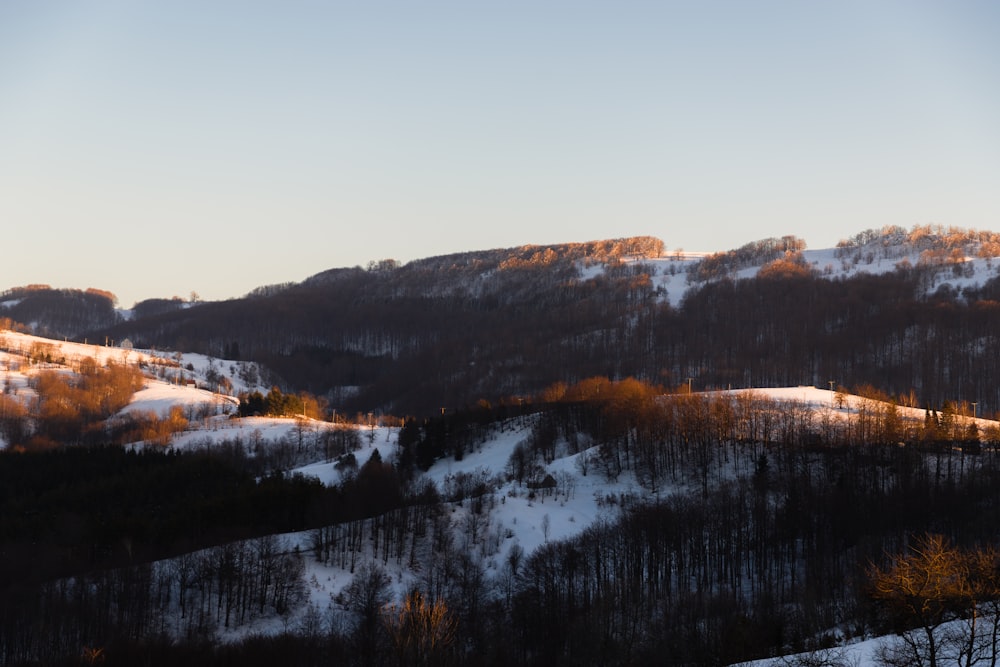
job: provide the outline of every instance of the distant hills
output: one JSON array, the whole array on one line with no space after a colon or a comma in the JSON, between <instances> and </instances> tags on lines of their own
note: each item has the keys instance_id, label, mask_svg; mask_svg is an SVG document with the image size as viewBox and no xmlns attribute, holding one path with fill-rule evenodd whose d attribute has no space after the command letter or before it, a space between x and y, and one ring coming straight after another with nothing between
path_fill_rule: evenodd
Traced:
<instances>
[{"instance_id":1,"label":"distant hills","mask_svg":"<svg viewBox=\"0 0 1000 667\"><path fill-rule=\"evenodd\" d=\"M0 315L33 332L57 338L131 341L138 347L185 350L223 358L257 361L270 371L272 382L288 391L308 390L346 409L376 409L399 414L428 414L481 402L514 401L558 381L573 382L590 376L633 377L674 387L689 380L701 388L805 384L871 385L912 402L936 406L946 400L976 401L986 411L1000 410L1000 364L994 352L1000 323L999 233L921 225L863 231L830 249L810 250L795 236L761 240L733 250L705 255L668 250L662 240L646 237L469 252L401 263L388 259L360 267L331 269L297 283L260 287L242 298L212 303L151 298L127 312L115 310L114 296L100 290L53 289L45 285L13 288L0 295Z\"/></svg>"}]
</instances>

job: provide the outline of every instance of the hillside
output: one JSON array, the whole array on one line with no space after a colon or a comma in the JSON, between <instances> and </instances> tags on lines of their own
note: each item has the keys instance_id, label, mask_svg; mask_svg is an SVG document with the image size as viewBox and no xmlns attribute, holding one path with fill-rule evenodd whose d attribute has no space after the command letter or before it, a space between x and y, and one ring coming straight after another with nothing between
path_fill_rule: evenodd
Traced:
<instances>
[{"instance_id":1,"label":"hillside","mask_svg":"<svg viewBox=\"0 0 1000 667\"><path fill-rule=\"evenodd\" d=\"M975 416L976 406L949 403L939 411L897 404L871 387L863 395L812 387L668 393L637 381L596 379L550 387L545 396L519 406L451 413L405 425L362 414L357 424L298 418L237 417L236 399L202 388L238 363L204 357L69 343L3 332L5 452L0 452L0 575L0 650L10 665L32 654L47 663L88 646L106 649L110 664L176 659L184 649L196 664L218 664L220 646L230 646L243 664L262 664L278 647L297 664L381 664L395 654L388 612L416 591L445 605L463 640L438 649L445 663L489 654L496 664L663 664L723 664L885 633L888 621L866 597L864 565L905 549L909 536L935 529L966 545L992 539L1000 423ZM143 381L101 430L109 436L120 419L138 413L185 416L177 430L112 449L96 445L39 449L31 431L44 428L44 384L39 380L55 372L72 384L119 365L143 369ZM9 411L24 408L19 442L10 442ZM59 618L60 630L37 631L44 618ZM233 373L235 392L254 390Z\"/></svg>"},{"instance_id":2,"label":"hillside","mask_svg":"<svg viewBox=\"0 0 1000 667\"><path fill-rule=\"evenodd\" d=\"M670 252L655 238L488 251L334 271L222 303L150 302L102 329L85 328L114 295L35 286L11 291L1 300L9 330L0 334L4 392L0 397L0 649L13 665L26 656L49 665L93 646L108 647L117 665L198 654L189 664L220 664L222 649L243 665L294 652L297 664L408 662L384 605L418 605L414 592L445 605L458 636L434 655L445 662L491 655L491 664L663 664L718 665L789 653L863 640L906 626L870 596L867 567L908 551L925 532L944 536L964 550L992 545L997 517L999 362L994 235L964 230L894 228L861 233L832 249L812 251L791 236L712 255ZM105 304L69 311L79 343L33 336L25 329L63 326L44 315L71 304ZM967 628L964 602L940 628ZM48 618L60 618L61 630L39 630Z\"/></svg>"},{"instance_id":3,"label":"hillside","mask_svg":"<svg viewBox=\"0 0 1000 667\"><path fill-rule=\"evenodd\" d=\"M1000 361L991 351L997 343L997 234L924 225L909 230L893 227L859 233L831 249L810 250L795 236L762 240L734 250L709 254L671 250L651 237L471 252L405 263L384 259L363 267L332 269L299 283L262 287L243 298L211 303L149 300L112 325L82 333L78 327L54 335L101 341L130 339L138 347L190 351L213 357L256 362L265 381L288 393L309 392L345 412L369 411L426 416L487 402L509 404L559 381L575 382L590 376L633 377L673 387L692 382L700 389L808 384L872 385L895 396L913 396L921 406L937 407L950 400L976 402L984 415L1000 410ZM0 312L19 322L42 322L23 314L30 300L20 293L0 303Z\"/></svg>"}]
</instances>

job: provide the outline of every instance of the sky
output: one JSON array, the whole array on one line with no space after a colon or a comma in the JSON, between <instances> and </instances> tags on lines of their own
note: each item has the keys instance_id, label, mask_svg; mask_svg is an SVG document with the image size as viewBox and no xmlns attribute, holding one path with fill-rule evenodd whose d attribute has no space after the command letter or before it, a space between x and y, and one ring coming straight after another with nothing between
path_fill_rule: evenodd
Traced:
<instances>
[{"instance_id":1,"label":"sky","mask_svg":"<svg viewBox=\"0 0 1000 667\"><path fill-rule=\"evenodd\" d=\"M197 295L206 300L236 298L259 286L297 281L324 270L389 258L402 261L469 250L653 235L672 250L723 251L763 238L793 234L817 250L869 228L930 224L1000 230L1000 2L907 0L487 1L123 0L3 0L0 11L0 289L29 284L112 290L123 308L145 298Z\"/></svg>"}]
</instances>

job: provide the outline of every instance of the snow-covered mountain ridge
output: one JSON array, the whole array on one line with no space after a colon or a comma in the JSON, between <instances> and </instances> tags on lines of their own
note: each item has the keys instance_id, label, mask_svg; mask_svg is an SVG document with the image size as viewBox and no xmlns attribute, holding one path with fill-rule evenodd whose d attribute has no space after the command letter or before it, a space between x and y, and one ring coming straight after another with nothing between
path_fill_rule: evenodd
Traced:
<instances>
[{"instance_id":1,"label":"snow-covered mountain ridge","mask_svg":"<svg viewBox=\"0 0 1000 667\"><path fill-rule=\"evenodd\" d=\"M609 268L621 265L641 265L651 276L659 294L676 306L690 289L715 281L749 279L784 261L800 266L806 274L833 280L863 274L877 274L918 270L925 274L924 289L926 295L944 286L959 292L966 287L982 285L1000 272L993 260L1000 256L1000 233L936 225L918 225L909 230L896 226L864 231L842 241L834 248L808 249L804 241L793 236L765 239L728 251L696 252L668 248L664 242L647 236L587 243L521 247L445 255L401 264L391 259L372 263L367 270L385 274L398 273L395 289L429 296L465 292L476 298L491 295L492 276L499 272L521 269L548 269L558 280L592 280L603 276ZM305 285L337 282L362 269L334 269L306 279ZM274 289L287 289L293 284L287 284Z\"/></svg>"},{"instance_id":2,"label":"snow-covered mountain ridge","mask_svg":"<svg viewBox=\"0 0 1000 667\"><path fill-rule=\"evenodd\" d=\"M491 276L498 272L541 268L553 271L556 277L589 280L602 275L607 267L625 263L641 263L652 267L662 293L676 304L689 288L715 280L753 278L763 268L780 260L797 262L814 275L835 279L863 273L881 274L901 270L925 269L936 275L928 284L929 291L945 283L957 289L978 284L998 274L992 260L1000 256L1000 233L936 225L916 225L909 230L896 226L865 230L839 242L835 248L810 249L795 235L759 240L731 250L695 252L671 248L655 237L631 237L598 241L473 251L426 258L403 263L390 259L371 261L367 267L333 268L302 280L302 286L333 284L364 273L399 274L395 289L433 296L463 291L476 296L490 295ZM31 285L10 288L0 294L0 315L6 310L17 315L17 309L41 294L115 299L108 290L53 288L49 285ZM180 310L199 303L193 295L191 301L175 298L150 298L130 308L116 311L125 320ZM271 296L301 285L288 282L260 287L250 292L247 297ZM48 327L44 319L24 322L37 327Z\"/></svg>"}]
</instances>

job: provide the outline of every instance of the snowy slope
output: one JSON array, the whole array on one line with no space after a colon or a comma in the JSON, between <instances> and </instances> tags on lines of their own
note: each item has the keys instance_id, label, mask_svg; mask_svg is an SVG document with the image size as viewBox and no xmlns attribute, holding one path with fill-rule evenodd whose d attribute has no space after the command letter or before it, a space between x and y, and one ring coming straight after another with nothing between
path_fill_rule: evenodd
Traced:
<instances>
[{"instance_id":1,"label":"snowy slope","mask_svg":"<svg viewBox=\"0 0 1000 667\"><path fill-rule=\"evenodd\" d=\"M981 286L987 281L1000 275L1000 262L996 258L967 253L929 259L926 249L903 243L898 246L889 246L874 242L860 247L816 249L804 249L799 255L803 263L817 276L831 280L856 276L862 274L881 275L912 267L932 267L931 279L924 287L925 293L930 294L942 288L948 288L960 293L964 288ZM703 284L693 277L693 272L711 252L667 252L663 257L626 260L635 263L640 263L651 268L653 283L661 297L673 305L678 305L689 290ZM725 277L736 280L754 278L767 262L761 262L736 270ZM593 265L583 271L581 277L585 280L601 274L606 265Z\"/></svg>"},{"instance_id":2,"label":"snowy slope","mask_svg":"<svg viewBox=\"0 0 1000 667\"><path fill-rule=\"evenodd\" d=\"M0 331L0 388L8 398L28 407L36 396L31 384L31 378L43 370L70 373L84 360L93 360L100 366L111 364L139 365L145 378L143 388L135 394L123 412L149 412L159 417L166 416L175 405L181 407L187 415L215 415L221 418L233 413L238 405L238 393L262 388L246 381L247 377L259 377L256 367L249 363L211 359L203 355L169 353L112 346L59 341L12 331ZM196 423L191 428L199 428L209 425ZM0 448L7 446L0 435ZM225 386L226 393L219 392Z\"/></svg>"},{"instance_id":3,"label":"snowy slope","mask_svg":"<svg viewBox=\"0 0 1000 667\"><path fill-rule=\"evenodd\" d=\"M477 556L489 581L503 582L505 563L515 546L527 555L544 544L577 535L598 521L615 519L625 496L639 500L656 498L629 473L611 483L592 467L585 475L577 460L595 454L593 449L571 455L565 447L556 447L556 456L544 469L558 481L552 492L534 491L506 478L505 467L516 446L527 439L532 428L530 419L498 425L492 436L457 461L450 457L438 461L424 474L446 499L463 475L486 481L487 497L448 503L445 518L461 550ZM172 371L182 370L193 383L178 383L148 376L144 388L136 393L125 411L143 410L163 415L175 406L205 413L205 418L189 422L188 431L175 435L171 446L184 449L240 440L252 454L254 447L293 445L301 459L290 472L314 477L327 485L339 484L352 469L341 467L318 446L325 431L346 426L312 420L265 418L231 419L237 402L233 396L218 394L199 386L209 369L224 369L233 364L196 355L158 355L153 352L59 342L2 331L0 341L0 368L11 393L23 401L31 400L30 377L41 367L59 367L54 363L30 365L23 355L35 345L51 346L52 356L67 363L87 357L119 363L142 363L149 369L168 363ZM277 536L282 550L304 554L306 602L283 616L264 616L234 630L216 630L220 639L235 639L253 632L277 632L315 617L344 610L343 592L356 575L348 568L321 563L311 556L312 534L308 531ZM815 418L846 419L857 412L864 399L809 386L723 391L726 395L748 390L781 403L792 403L813 411ZM384 462L393 462L397 457L399 428L376 424L349 426L357 431L362 448L354 452L359 469L376 451ZM381 560L370 550L359 557L362 562L381 562L392 581L393 595L398 599L426 574L393 559ZM870 665L879 640L848 646L850 664ZM900 407L902 417L923 420L923 409ZM995 422L979 418L979 427L997 426ZM775 661L761 661L759 667L783 664ZM661 486L657 493L670 493L673 489Z\"/></svg>"}]
</instances>

